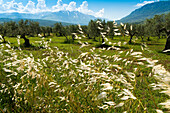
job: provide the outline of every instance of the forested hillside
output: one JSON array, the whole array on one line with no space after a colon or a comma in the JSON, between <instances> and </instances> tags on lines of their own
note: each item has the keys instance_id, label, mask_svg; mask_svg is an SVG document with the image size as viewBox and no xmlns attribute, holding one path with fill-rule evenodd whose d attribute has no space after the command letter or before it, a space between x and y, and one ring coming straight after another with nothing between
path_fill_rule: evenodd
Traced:
<instances>
[{"instance_id":1,"label":"forested hillside","mask_svg":"<svg viewBox=\"0 0 170 113\"><path fill-rule=\"evenodd\" d=\"M56 21L49 20L35 19L22 19L24 20L28 20L36 22L39 22L39 25L42 26L48 26L53 27L55 23L60 23L64 26L70 25L73 23L68 23ZM16 19L4 18L0 18L0 24L4 24L2 23L7 22L13 21L17 23L18 22L21 20L20 18Z\"/></svg>"},{"instance_id":2,"label":"forested hillside","mask_svg":"<svg viewBox=\"0 0 170 113\"><path fill-rule=\"evenodd\" d=\"M125 17L118 21L118 22L129 23L134 23L138 22L145 21L145 19L149 19L154 17L155 15L166 14L170 12L170 1L159 1L161 2L156 2L149 4L146 5L138 9L137 9L134 11L129 15Z\"/></svg>"}]
</instances>

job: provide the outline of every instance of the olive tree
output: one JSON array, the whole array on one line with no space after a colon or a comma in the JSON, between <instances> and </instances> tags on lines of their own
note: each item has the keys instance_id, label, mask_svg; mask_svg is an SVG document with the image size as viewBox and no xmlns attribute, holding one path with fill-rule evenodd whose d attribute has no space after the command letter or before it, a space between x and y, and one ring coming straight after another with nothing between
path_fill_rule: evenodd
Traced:
<instances>
[{"instance_id":1,"label":"olive tree","mask_svg":"<svg viewBox=\"0 0 170 113\"><path fill-rule=\"evenodd\" d=\"M21 36L21 38L23 38L25 42L24 41L24 46L28 47L31 46L30 42L28 38L26 38L26 34L28 33L28 27L29 29L28 24L28 20L23 21L25 20L20 20L18 23L18 29L19 33Z\"/></svg>"}]
</instances>

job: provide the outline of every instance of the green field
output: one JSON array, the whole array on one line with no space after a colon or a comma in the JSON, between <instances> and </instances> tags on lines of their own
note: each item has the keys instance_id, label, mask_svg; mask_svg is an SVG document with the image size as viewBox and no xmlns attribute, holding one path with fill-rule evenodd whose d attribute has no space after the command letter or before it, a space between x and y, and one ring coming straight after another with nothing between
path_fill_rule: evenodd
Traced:
<instances>
[{"instance_id":1,"label":"green field","mask_svg":"<svg viewBox=\"0 0 170 113\"><path fill-rule=\"evenodd\" d=\"M32 46L28 48L22 46L24 40L19 38L21 45L18 44L17 38L12 38L6 37L6 41L10 41L10 44L1 44L0 47L0 105L0 111L5 112L82 112L98 112L123 113L140 113L144 112L149 113L153 113L159 110L166 112L170 110L167 102L164 107L160 104L170 99L167 93L159 93L168 90L170 84L168 79L170 70L170 54L161 52L163 51L167 39L157 39L156 37L152 37L150 42L145 39L143 43L140 39L134 38L133 43L129 45L127 42L129 41L129 37L115 37L109 40L110 43L107 48L100 48L101 43L97 37L98 42L91 39L84 38L70 43L65 43L65 37L50 36L46 38L33 37L29 37ZM89 43L84 47L80 48L85 41ZM113 45L115 46L108 51L108 47L112 47Z\"/></svg>"},{"instance_id":2,"label":"green field","mask_svg":"<svg viewBox=\"0 0 170 113\"><path fill-rule=\"evenodd\" d=\"M135 43L131 44L124 45L120 48L124 51L128 51L131 49L135 50L133 51L138 51L143 52L143 56L154 59L159 60L159 64L163 64L168 71L170 71L170 57L169 53L163 53L162 50L164 49L166 41L166 39L159 39L159 41L157 37L152 37L151 41L147 41L147 39L144 40L144 42L140 39L139 38L136 42L134 37L134 42ZM83 42L88 42L90 45L79 50L81 44L78 43L79 40L77 40L73 43L65 43L65 37L61 37L51 36L44 39L45 41L49 41L49 39L51 39L51 43L49 43L50 47L58 47L61 51L69 53L69 57L73 58L77 58L82 52L88 52L92 47L96 47L102 43L100 42L99 41L98 37L96 42L92 39L90 39L90 40L86 38L81 40ZM42 39L38 37L29 37L30 41L30 43L32 43L33 47L35 44L35 49L34 47L22 49L25 50L29 50L24 52L30 52L36 56L34 57L39 57L37 58L41 57L42 54L38 54L38 56L37 56L37 52L36 47L38 47L35 41L42 41ZM122 37L116 36L118 37L114 37L114 40L110 39L108 40L114 43L122 42L127 42L129 41L129 37ZM13 46L18 47L17 40L17 38L6 38L8 39L6 40L11 42ZM151 51L142 51L141 46L142 43L145 43ZM113 55L113 54L118 51L106 51L101 54L102 55ZM24 42L23 38L22 40L21 38L21 44L25 43ZM43 53L44 50L40 51L38 49L38 53L41 52ZM70 37L69 37L70 39L72 38ZM118 46L117 44L116 46ZM80 51L77 51L78 50Z\"/></svg>"}]
</instances>

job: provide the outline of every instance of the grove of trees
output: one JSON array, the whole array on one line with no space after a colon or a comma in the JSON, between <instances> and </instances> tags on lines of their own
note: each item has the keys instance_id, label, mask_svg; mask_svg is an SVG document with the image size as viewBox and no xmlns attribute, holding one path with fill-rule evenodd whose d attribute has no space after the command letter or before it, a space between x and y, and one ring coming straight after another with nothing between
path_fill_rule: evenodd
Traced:
<instances>
[{"instance_id":1,"label":"grove of trees","mask_svg":"<svg viewBox=\"0 0 170 113\"><path fill-rule=\"evenodd\" d=\"M169 34L170 26L170 13L167 14L157 15L156 14L154 18L148 19L140 24L131 24L127 23L121 24L116 27L114 22L112 21L107 21L98 19L96 20L91 20L88 25L86 25L82 26L82 30L87 38L89 39L93 39L97 42L97 37L99 37L98 39L103 43L104 39L100 32L104 32L107 37L112 39L113 41L115 36L115 31L121 33L119 34L123 36L127 35L130 37L129 44L133 43L132 42L133 37L135 36L139 38L143 41L145 40L150 41L150 37L156 37L159 39L166 36L167 40L164 51L165 50L170 49L169 44L170 46L170 38ZM5 37L17 37L18 35L25 40L25 41L24 45L28 47L31 45L28 37L40 36L38 35L40 34L44 37L52 35L61 36L65 37L67 42L70 40L74 41L75 39L74 35L72 34L74 33L78 34L78 25L74 25L64 26L60 23L55 23L54 27L46 26L40 26L38 22L36 22L29 20L21 20L18 22L9 21L11 22L5 22L2 24L0 24L0 34L2 37L5 44L6 42ZM67 37L71 36L72 38L70 39Z\"/></svg>"}]
</instances>

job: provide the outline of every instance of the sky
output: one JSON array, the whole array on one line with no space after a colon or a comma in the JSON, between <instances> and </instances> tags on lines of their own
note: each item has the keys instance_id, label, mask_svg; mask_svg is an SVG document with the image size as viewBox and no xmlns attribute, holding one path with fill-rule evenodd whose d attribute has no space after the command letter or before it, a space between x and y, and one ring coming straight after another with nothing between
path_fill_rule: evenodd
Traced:
<instances>
[{"instance_id":1,"label":"sky","mask_svg":"<svg viewBox=\"0 0 170 113\"><path fill-rule=\"evenodd\" d=\"M158 0L85 0L87 1L83 0L0 0L0 13L9 12L31 13L45 12L49 11L51 12L55 12L63 10L70 11L78 11L82 13L92 15L96 17L107 18L105 19L113 20L117 20L122 18L128 15L133 11L141 7L146 4L160 1Z\"/></svg>"}]
</instances>

